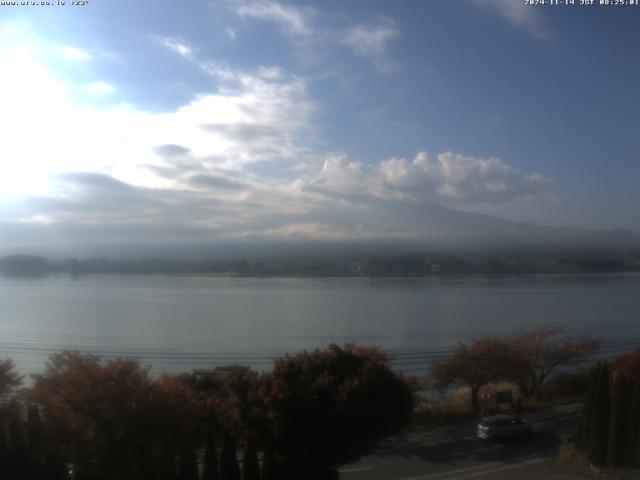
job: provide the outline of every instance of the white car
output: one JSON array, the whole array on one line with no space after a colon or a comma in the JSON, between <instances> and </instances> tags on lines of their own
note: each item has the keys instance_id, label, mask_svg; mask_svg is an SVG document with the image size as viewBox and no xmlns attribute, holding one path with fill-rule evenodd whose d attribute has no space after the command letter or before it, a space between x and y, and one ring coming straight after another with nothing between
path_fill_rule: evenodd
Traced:
<instances>
[{"instance_id":1,"label":"white car","mask_svg":"<svg viewBox=\"0 0 640 480\"><path fill-rule=\"evenodd\" d=\"M531 425L525 422L515 415L494 415L481 418L477 428L477 434L479 438L486 439L494 439L512 437L523 436L531 433L532 429Z\"/></svg>"}]
</instances>

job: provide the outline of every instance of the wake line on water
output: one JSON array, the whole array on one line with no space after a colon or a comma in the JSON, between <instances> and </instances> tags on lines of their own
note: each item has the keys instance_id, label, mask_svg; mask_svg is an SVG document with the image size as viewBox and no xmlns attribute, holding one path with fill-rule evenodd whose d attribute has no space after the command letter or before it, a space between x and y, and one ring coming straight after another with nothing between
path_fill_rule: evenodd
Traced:
<instances>
[{"instance_id":1,"label":"wake line on water","mask_svg":"<svg viewBox=\"0 0 640 480\"><path fill-rule=\"evenodd\" d=\"M39 365L43 368L48 356L66 350L76 350L97 355L107 359L113 359L121 357L138 359L144 364L159 372L175 372L201 368L209 368L233 363L247 365L258 371L269 370L276 358L284 354L275 352L263 355L253 355L216 352L167 350L161 349L96 347L96 345L47 345L42 342L0 342L0 357L19 356L22 363L35 367ZM392 363L395 368L406 373L417 374L427 374L433 362L452 353L454 348L424 351L388 349L392 359ZM640 338L610 338L594 353L597 359L614 357L640 347Z\"/></svg>"}]
</instances>

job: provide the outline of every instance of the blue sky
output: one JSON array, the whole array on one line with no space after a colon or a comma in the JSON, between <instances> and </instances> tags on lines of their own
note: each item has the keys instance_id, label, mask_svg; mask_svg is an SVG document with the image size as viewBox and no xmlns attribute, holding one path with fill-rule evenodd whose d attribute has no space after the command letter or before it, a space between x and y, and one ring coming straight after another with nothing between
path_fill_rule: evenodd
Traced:
<instances>
[{"instance_id":1,"label":"blue sky","mask_svg":"<svg viewBox=\"0 0 640 480\"><path fill-rule=\"evenodd\" d=\"M625 228L640 232L639 202L640 96L639 7L527 7L519 0L277 2L272 0L232 0L179 2L92 0L85 6L0 6L0 90L3 174L0 180L0 209L5 249L39 244L33 233L44 227L55 232L47 241L61 243L146 241L152 237L166 242L223 240L297 238L323 240L421 239L444 227L414 213L424 205L500 216L514 221L594 229Z\"/></svg>"}]
</instances>

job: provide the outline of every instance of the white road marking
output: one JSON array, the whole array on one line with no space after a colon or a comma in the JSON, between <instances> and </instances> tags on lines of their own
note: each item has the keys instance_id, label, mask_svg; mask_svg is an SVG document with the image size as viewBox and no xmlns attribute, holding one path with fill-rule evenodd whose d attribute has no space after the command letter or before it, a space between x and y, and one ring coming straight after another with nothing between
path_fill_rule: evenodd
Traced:
<instances>
[{"instance_id":1,"label":"white road marking","mask_svg":"<svg viewBox=\"0 0 640 480\"><path fill-rule=\"evenodd\" d=\"M549 459L549 457L545 456L518 463L518 464L504 466L504 467L481 471L457 477L453 477L448 480L459 480L467 478L471 478L480 475L497 473L503 471L509 470L517 468L524 466L542 462Z\"/></svg>"},{"instance_id":2,"label":"white road marking","mask_svg":"<svg viewBox=\"0 0 640 480\"><path fill-rule=\"evenodd\" d=\"M519 462L505 466L505 462L495 462L454 470L410 478L403 480L424 480L463 473L462 476L451 477L446 480L454 480L474 477L480 475L498 472L520 467L526 465L537 463L547 460L551 454L555 453L555 450L543 452L532 457L528 456L509 460ZM499 468L488 469L488 467L497 467Z\"/></svg>"},{"instance_id":3,"label":"white road marking","mask_svg":"<svg viewBox=\"0 0 640 480\"><path fill-rule=\"evenodd\" d=\"M495 462L487 464L478 465L461 469L442 472L423 476L413 477L406 479L402 480L423 480L463 472L485 468L489 466L494 466L503 465L503 462Z\"/></svg>"}]
</instances>

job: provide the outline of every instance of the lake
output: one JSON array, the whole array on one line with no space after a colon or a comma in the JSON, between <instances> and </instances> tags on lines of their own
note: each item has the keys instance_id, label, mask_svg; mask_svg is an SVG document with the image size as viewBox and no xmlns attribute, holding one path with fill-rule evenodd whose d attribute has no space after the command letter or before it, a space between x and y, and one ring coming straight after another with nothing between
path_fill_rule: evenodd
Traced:
<instances>
[{"instance_id":1,"label":"lake","mask_svg":"<svg viewBox=\"0 0 640 480\"><path fill-rule=\"evenodd\" d=\"M75 278L61 274L39 279L0 278L0 358L11 357L25 374L40 371L50 353L69 348L110 356L135 356L157 372L176 372L235 363L258 369L269 368L275 355L324 346L332 342L376 345L396 355L394 364L402 370L418 374L427 373L431 361L473 337L504 335L547 322L565 325L568 335L591 332L606 339L602 354L616 354L640 345L640 274L611 274L607 275L552 275L487 277L469 276L415 279L315 278L244 278L90 275Z\"/></svg>"}]
</instances>

